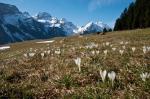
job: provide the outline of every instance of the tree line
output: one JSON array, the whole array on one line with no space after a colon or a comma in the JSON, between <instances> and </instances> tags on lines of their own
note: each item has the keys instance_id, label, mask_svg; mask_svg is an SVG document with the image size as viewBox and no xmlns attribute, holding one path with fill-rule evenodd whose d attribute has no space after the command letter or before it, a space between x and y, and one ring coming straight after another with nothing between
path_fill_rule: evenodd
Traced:
<instances>
[{"instance_id":1,"label":"tree line","mask_svg":"<svg viewBox=\"0 0 150 99\"><path fill-rule=\"evenodd\" d=\"M131 3L128 8L125 8L123 12L120 16L116 21L114 29L115 31L120 30L128 30L132 29L143 28L150 27L150 0L136 0L136 1Z\"/></svg>"}]
</instances>

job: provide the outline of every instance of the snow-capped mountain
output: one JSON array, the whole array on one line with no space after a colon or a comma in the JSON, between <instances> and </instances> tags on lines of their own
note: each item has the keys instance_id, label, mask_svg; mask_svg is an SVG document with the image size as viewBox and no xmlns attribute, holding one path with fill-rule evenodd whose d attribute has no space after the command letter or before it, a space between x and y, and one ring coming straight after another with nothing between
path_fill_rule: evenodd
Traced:
<instances>
[{"instance_id":1,"label":"snow-capped mountain","mask_svg":"<svg viewBox=\"0 0 150 99\"><path fill-rule=\"evenodd\" d=\"M67 21L65 18L59 19L50 15L50 14L45 12L41 12L34 16L32 16L27 12L20 12L18 8L16 6L7 4L0 3L0 45L14 42L18 42L27 40L40 39L46 39L56 37L69 36L79 34L83 34L97 32L102 32L104 28L109 29L111 29L107 25L100 22L95 23L91 22L86 25L82 27L78 27L71 22Z\"/></svg>"},{"instance_id":2,"label":"snow-capped mountain","mask_svg":"<svg viewBox=\"0 0 150 99\"><path fill-rule=\"evenodd\" d=\"M47 27L45 30L45 24L42 23L37 21L37 20L28 14L30 13L24 12L25 13L20 12L18 8L12 5L0 3L0 45L14 42L18 42L27 40L40 39L46 39L54 37L62 36L66 36L64 31L60 28L56 27ZM45 17L47 17L46 14ZM39 18L41 17L40 15Z\"/></svg>"},{"instance_id":3,"label":"snow-capped mountain","mask_svg":"<svg viewBox=\"0 0 150 99\"><path fill-rule=\"evenodd\" d=\"M43 23L44 23L44 24L46 28L49 27L56 27L61 28L65 33L66 31L65 35L68 36L73 34L75 30L76 31L78 29L77 26L76 26L71 22L68 21L64 18L60 19L60 20L55 17L53 17L49 14L45 12L41 12L39 13L35 16L34 17L38 22Z\"/></svg>"},{"instance_id":4,"label":"snow-capped mountain","mask_svg":"<svg viewBox=\"0 0 150 99\"><path fill-rule=\"evenodd\" d=\"M77 32L81 34L85 34L99 32L103 32L104 28L107 30L111 29L109 26L99 21L100 22L93 23L95 22L90 22L84 26L80 27Z\"/></svg>"}]
</instances>

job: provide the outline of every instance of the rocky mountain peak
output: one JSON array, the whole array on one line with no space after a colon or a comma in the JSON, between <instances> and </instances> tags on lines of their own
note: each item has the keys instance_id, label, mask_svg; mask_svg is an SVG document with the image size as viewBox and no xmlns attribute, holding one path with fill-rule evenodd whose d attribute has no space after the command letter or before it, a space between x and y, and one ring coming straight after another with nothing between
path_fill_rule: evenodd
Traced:
<instances>
[{"instance_id":1,"label":"rocky mountain peak","mask_svg":"<svg viewBox=\"0 0 150 99\"><path fill-rule=\"evenodd\" d=\"M17 7L13 5L6 4L2 3L0 3L0 15L11 14L21 13Z\"/></svg>"}]
</instances>

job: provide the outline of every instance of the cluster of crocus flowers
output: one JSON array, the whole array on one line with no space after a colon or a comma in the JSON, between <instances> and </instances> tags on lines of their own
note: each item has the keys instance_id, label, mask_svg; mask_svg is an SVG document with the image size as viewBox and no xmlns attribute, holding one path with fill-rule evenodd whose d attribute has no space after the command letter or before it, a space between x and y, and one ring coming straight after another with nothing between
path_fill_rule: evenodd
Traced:
<instances>
[{"instance_id":1,"label":"cluster of crocus flowers","mask_svg":"<svg viewBox=\"0 0 150 99\"><path fill-rule=\"evenodd\" d=\"M34 57L35 53L29 53L29 55L28 53L29 57Z\"/></svg>"},{"instance_id":2,"label":"cluster of crocus flowers","mask_svg":"<svg viewBox=\"0 0 150 99\"><path fill-rule=\"evenodd\" d=\"M101 52L98 50L94 50L90 52L94 55L96 54L97 55Z\"/></svg>"},{"instance_id":3,"label":"cluster of crocus flowers","mask_svg":"<svg viewBox=\"0 0 150 99\"><path fill-rule=\"evenodd\" d=\"M56 49L58 50L55 50L55 54L60 55L61 54L61 50L60 49Z\"/></svg>"},{"instance_id":4,"label":"cluster of crocus flowers","mask_svg":"<svg viewBox=\"0 0 150 99\"><path fill-rule=\"evenodd\" d=\"M91 43L86 46L84 46L88 49L97 48L98 46L98 44L96 44L93 42Z\"/></svg>"},{"instance_id":5,"label":"cluster of crocus flowers","mask_svg":"<svg viewBox=\"0 0 150 99\"><path fill-rule=\"evenodd\" d=\"M116 77L116 73L113 71L112 71L108 73L108 77L112 83L112 87L114 85L114 81ZM103 82L105 82L106 74L107 76L107 71L105 69L104 71L100 70L100 75L102 79Z\"/></svg>"},{"instance_id":6,"label":"cluster of crocus flowers","mask_svg":"<svg viewBox=\"0 0 150 99\"><path fill-rule=\"evenodd\" d=\"M148 77L149 79L150 75L150 73L149 75L146 71L145 73L140 74L141 79L145 82Z\"/></svg>"},{"instance_id":7,"label":"cluster of crocus flowers","mask_svg":"<svg viewBox=\"0 0 150 99\"><path fill-rule=\"evenodd\" d=\"M150 52L150 47L144 46L143 47L143 53L146 54L149 50Z\"/></svg>"}]
</instances>

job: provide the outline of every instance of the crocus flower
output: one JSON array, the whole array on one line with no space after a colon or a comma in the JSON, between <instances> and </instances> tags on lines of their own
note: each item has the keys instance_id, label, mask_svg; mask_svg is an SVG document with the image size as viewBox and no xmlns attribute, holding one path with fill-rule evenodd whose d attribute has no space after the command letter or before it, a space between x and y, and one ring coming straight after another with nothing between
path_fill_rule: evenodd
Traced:
<instances>
[{"instance_id":1,"label":"crocus flower","mask_svg":"<svg viewBox=\"0 0 150 99\"><path fill-rule=\"evenodd\" d=\"M60 49L56 49L58 50L55 50L55 54L60 55L61 53Z\"/></svg>"},{"instance_id":2,"label":"crocus flower","mask_svg":"<svg viewBox=\"0 0 150 99\"><path fill-rule=\"evenodd\" d=\"M125 43L122 41L119 43L122 45Z\"/></svg>"},{"instance_id":3,"label":"crocus flower","mask_svg":"<svg viewBox=\"0 0 150 99\"><path fill-rule=\"evenodd\" d=\"M113 51L116 51L116 48L112 48Z\"/></svg>"},{"instance_id":4,"label":"crocus flower","mask_svg":"<svg viewBox=\"0 0 150 99\"><path fill-rule=\"evenodd\" d=\"M119 52L122 56L124 52L124 50L119 50Z\"/></svg>"},{"instance_id":5,"label":"crocus flower","mask_svg":"<svg viewBox=\"0 0 150 99\"><path fill-rule=\"evenodd\" d=\"M126 46L122 46L122 47L125 51L126 47Z\"/></svg>"},{"instance_id":6,"label":"crocus flower","mask_svg":"<svg viewBox=\"0 0 150 99\"><path fill-rule=\"evenodd\" d=\"M100 70L100 75L102 79L103 82L105 82L105 78L106 78L107 71L105 69L104 71Z\"/></svg>"},{"instance_id":7,"label":"crocus flower","mask_svg":"<svg viewBox=\"0 0 150 99\"><path fill-rule=\"evenodd\" d=\"M108 51L109 50L104 50L105 57L107 55Z\"/></svg>"},{"instance_id":8,"label":"crocus flower","mask_svg":"<svg viewBox=\"0 0 150 99\"><path fill-rule=\"evenodd\" d=\"M29 53L29 57L33 57L35 54L36 53Z\"/></svg>"},{"instance_id":9,"label":"crocus flower","mask_svg":"<svg viewBox=\"0 0 150 99\"><path fill-rule=\"evenodd\" d=\"M134 47L132 47L132 51L135 52L136 48Z\"/></svg>"},{"instance_id":10,"label":"crocus flower","mask_svg":"<svg viewBox=\"0 0 150 99\"><path fill-rule=\"evenodd\" d=\"M93 42L91 43L85 47L91 49L95 47L96 49L98 46L98 44L96 44Z\"/></svg>"},{"instance_id":11,"label":"crocus flower","mask_svg":"<svg viewBox=\"0 0 150 99\"><path fill-rule=\"evenodd\" d=\"M147 50L150 51L150 47L147 47Z\"/></svg>"},{"instance_id":12,"label":"crocus flower","mask_svg":"<svg viewBox=\"0 0 150 99\"><path fill-rule=\"evenodd\" d=\"M144 55L147 51L147 49L144 45L143 50Z\"/></svg>"},{"instance_id":13,"label":"crocus flower","mask_svg":"<svg viewBox=\"0 0 150 99\"><path fill-rule=\"evenodd\" d=\"M147 77L148 79L148 75L149 76L147 72L145 73L140 74L140 76L145 83L146 79Z\"/></svg>"},{"instance_id":14,"label":"crocus flower","mask_svg":"<svg viewBox=\"0 0 150 99\"><path fill-rule=\"evenodd\" d=\"M116 74L113 70L112 72L108 73L108 77L112 82L112 87L114 85L114 81L116 76Z\"/></svg>"},{"instance_id":15,"label":"crocus flower","mask_svg":"<svg viewBox=\"0 0 150 99\"><path fill-rule=\"evenodd\" d=\"M95 51L90 52L94 55L95 55Z\"/></svg>"},{"instance_id":16,"label":"crocus flower","mask_svg":"<svg viewBox=\"0 0 150 99\"><path fill-rule=\"evenodd\" d=\"M41 57L43 58L45 54L46 53L41 53Z\"/></svg>"},{"instance_id":17,"label":"crocus flower","mask_svg":"<svg viewBox=\"0 0 150 99\"><path fill-rule=\"evenodd\" d=\"M101 51L96 51L96 54L99 54L100 52Z\"/></svg>"},{"instance_id":18,"label":"crocus flower","mask_svg":"<svg viewBox=\"0 0 150 99\"><path fill-rule=\"evenodd\" d=\"M50 50L49 51L48 49L47 54L50 54Z\"/></svg>"},{"instance_id":19,"label":"crocus flower","mask_svg":"<svg viewBox=\"0 0 150 99\"><path fill-rule=\"evenodd\" d=\"M28 54L26 53L25 52L24 57L28 58Z\"/></svg>"},{"instance_id":20,"label":"crocus flower","mask_svg":"<svg viewBox=\"0 0 150 99\"><path fill-rule=\"evenodd\" d=\"M78 66L79 72L81 72L81 58L78 57L77 59L74 59L76 65Z\"/></svg>"},{"instance_id":21,"label":"crocus flower","mask_svg":"<svg viewBox=\"0 0 150 99\"><path fill-rule=\"evenodd\" d=\"M109 46L110 44L110 42L106 42L106 46Z\"/></svg>"},{"instance_id":22,"label":"crocus flower","mask_svg":"<svg viewBox=\"0 0 150 99\"><path fill-rule=\"evenodd\" d=\"M126 45L130 43L129 42L125 42Z\"/></svg>"}]
</instances>

